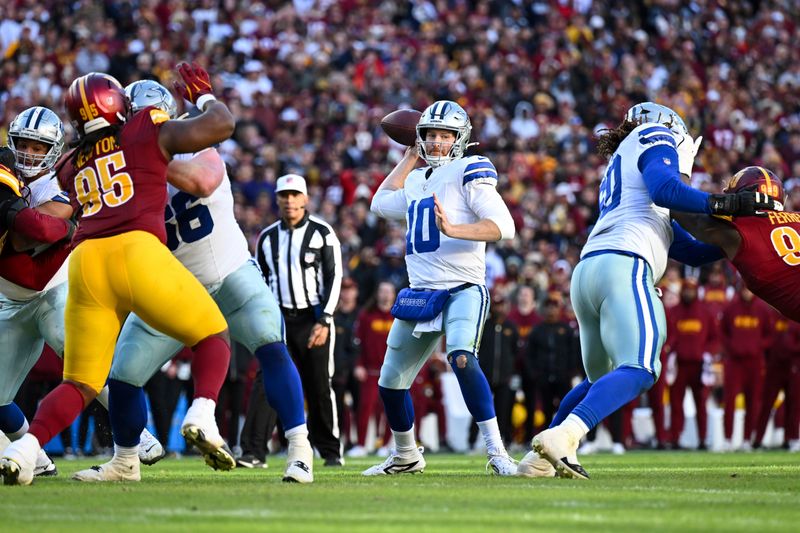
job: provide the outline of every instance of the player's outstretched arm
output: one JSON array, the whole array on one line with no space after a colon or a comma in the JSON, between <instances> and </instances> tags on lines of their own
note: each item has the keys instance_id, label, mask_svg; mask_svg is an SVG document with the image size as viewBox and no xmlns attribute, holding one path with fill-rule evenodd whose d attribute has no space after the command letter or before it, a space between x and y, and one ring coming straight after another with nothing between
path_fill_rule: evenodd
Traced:
<instances>
[{"instance_id":1,"label":"player's outstretched arm","mask_svg":"<svg viewBox=\"0 0 800 533\"><path fill-rule=\"evenodd\" d=\"M172 159L167 168L167 179L169 183L181 190L194 196L202 198L210 196L222 182L225 173L224 162L214 147L200 152L189 159Z\"/></svg>"},{"instance_id":2,"label":"player's outstretched arm","mask_svg":"<svg viewBox=\"0 0 800 533\"><path fill-rule=\"evenodd\" d=\"M195 118L183 120L173 120L162 123L159 134L159 145L167 156L182 153L191 153L199 151L224 141L232 135L235 125L234 118L224 103L217 101L213 95L209 75L203 68L196 64L189 65L184 63L178 66L178 71L183 81L175 83L176 90L186 99L198 107L203 113Z\"/></svg>"},{"instance_id":3,"label":"player's outstretched arm","mask_svg":"<svg viewBox=\"0 0 800 533\"><path fill-rule=\"evenodd\" d=\"M741 243L741 237L735 228L723 220L705 215L672 211L671 216L681 227L687 231L698 240L721 248L727 257L731 259L735 257Z\"/></svg>"}]
</instances>

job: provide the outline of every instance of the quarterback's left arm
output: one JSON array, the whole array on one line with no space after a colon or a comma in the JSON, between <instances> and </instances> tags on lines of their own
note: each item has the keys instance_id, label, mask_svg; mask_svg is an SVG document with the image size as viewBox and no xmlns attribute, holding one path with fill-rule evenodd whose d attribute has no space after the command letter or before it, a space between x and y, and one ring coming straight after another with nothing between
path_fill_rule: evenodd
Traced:
<instances>
[{"instance_id":1,"label":"quarterback's left arm","mask_svg":"<svg viewBox=\"0 0 800 533\"><path fill-rule=\"evenodd\" d=\"M338 303L343 273L341 251L341 244L331 228L329 232L324 238L324 242L321 252L321 261L323 284L323 293L320 299L321 315L318 323L313 326L308 343L308 347L322 346L327 340L332 324L332 317Z\"/></svg>"},{"instance_id":2,"label":"quarterback's left arm","mask_svg":"<svg viewBox=\"0 0 800 533\"><path fill-rule=\"evenodd\" d=\"M208 148L187 159L176 158L171 161L167 168L167 181L177 188L198 198L204 198L210 196L222 182L225 174L225 166L217 150L213 148Z\"/></svg>"},{"instance_id":3,"label":"quarterback's left arm","mask_svg":"<svg viewBox=\"0 0 800 533\"><path fill-rule=\"evenodd\" d=\"M451 224L443 207L435 193L433 197L435 206L434 211L437 226L442 233L449 237L453 238L476 241L493 242L513 238L515 231L513 220L501 198L493 188L486 188L488 192L493 191L500 203L494 202L486 202L490 205L482 205L485 216L477 215L481 218L477 222L464 224Z\"/></svg>"}]
</instances>

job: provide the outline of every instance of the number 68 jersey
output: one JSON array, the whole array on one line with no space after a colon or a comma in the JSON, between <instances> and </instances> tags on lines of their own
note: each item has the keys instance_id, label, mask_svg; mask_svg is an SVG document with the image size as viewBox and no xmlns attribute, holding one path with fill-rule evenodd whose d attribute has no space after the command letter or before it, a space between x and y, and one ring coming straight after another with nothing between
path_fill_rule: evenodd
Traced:
<instances>
[{"instance_id":1,"label":"number 68 jersey","mask_svg":"<svg viewBox=\"0 0 800 533\"><path fill-rule=\"evenodd\" d=\"M437 196L451 224L467 224L486 219L494 221L501 230L502 238L513 238L513 221L507 207L496 189L497 173L490 160L481 156L468 156L436 168L426 167L414 169L407 177L404 188L393 191L379 191L374 197L371 210L380 216L391 219L405 219L407 223L405 258L411 287L423 289L449 289L468 282L480 285L485 284L485 242L451 238L441 233L436 224L433 195Z\"/></svg>"},{"instance_id":2,"label":"number 68 jersey","mask_svg":"<svg viewBox=\"0 0 800 533\"><path fill-rule=\"evenodd\" d=\"M800 321L800 213L790 212L768 211L766 217L738 217L729 220L742 238L737 254L732 260L750 290L792 320Z\"/></svg>"},{"instance_id":3,"label":"number 68 jersey","mask_svg":"<svg viewBox=\"0 0 800 533\"><path fill-rule=\"evenodd\" d=\"M230 274L251 258L247 241L234 216L234 202L229 178L226 171L222 181L218 188L207 198L197 198L168 184L169 199L164 216L166 221L167 245L177 259L206 287L222 282ZM174 159L183 160L192 159L192 154L175 155Z\"/></svg>"}]
</instances>

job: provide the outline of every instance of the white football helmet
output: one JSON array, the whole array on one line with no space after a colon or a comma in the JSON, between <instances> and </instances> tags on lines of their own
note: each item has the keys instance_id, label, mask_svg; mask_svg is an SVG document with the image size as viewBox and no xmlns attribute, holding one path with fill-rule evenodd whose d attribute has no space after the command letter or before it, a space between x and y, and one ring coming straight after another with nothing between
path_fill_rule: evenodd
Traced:
<instances>
[{"instance_id":1,"label":"white football helmet","mask_svg":"<svg viewBox=\"0 0 800 533\"><path fill-rule=\"evenodd\" d=\"M689 136L688 128L682 118L672 109L663 105L650 102L642 102L633 106L626 112L625 119L639 124L650 122L658 123L668 127L675 133L682 136Z\"/></svg>"},{"instance_id":2,"label":"white football helmet","mask_svg":"<svg viewBox=\"0 0 800 533\"><path fill-rule=\"evenodd\" d=\"M65 136L63 123L56 113L44 107L37 106L26 109L22 112L11 122L8 132L8 147L13 151L16 158L16 168L18 173L25 178L31 178L53 168L63 151ZM28 139L46 144L50 146L48 153L35 155L18 150L17 145L19 139Z\"/></svg>"},{"instance_id":3,"label":"white football helmet","mask_svg":"<svg viewBox=\"0 0 800 533\"><path fill-rule=\"evenodd\" d=\"M167 88L155 81L151 80L140 80L130 84L125 87L125 93L128 97L131 103L131 108L134 113L148 106L153 106L167 113L171 119L175 119L177 115L177 103L173 96Z\"/></svg>"},{"instance_id":4,"label":"white football helmet","mask_svg":"<svg viewBox=\"0 0 800 533\"><path fill-rule=\"evenodd\" d=\"M416 127L418 148L420 156L433 168L439 167L463 156L469 143L472 128L470 120L465 110L457 103L447 100L440 100L428 106L422 114ZM447 155L439 156L431 156L427 154L425 147L425 138L427 129L436 129L449 130L455 133L456 139Z\"/></svg>"}]
</instances>

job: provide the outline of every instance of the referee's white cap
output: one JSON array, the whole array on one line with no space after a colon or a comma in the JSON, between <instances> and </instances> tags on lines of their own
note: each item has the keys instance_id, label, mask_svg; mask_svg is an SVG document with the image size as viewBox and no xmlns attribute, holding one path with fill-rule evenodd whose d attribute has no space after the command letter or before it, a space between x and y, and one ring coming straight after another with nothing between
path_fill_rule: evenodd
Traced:
<instances>
[{"instance_id":1,"label":"referee's white cap","mask_svg":"<svg viewBox=\"0 0 800 533\"><path fill-rule=\"evenodd\" d=\"M301 176L296 174L288 174L278 178L276 184L276 193L284 191L297 191L307 196L307 188L305 179Z\"/></svg>"}]
</instances>

